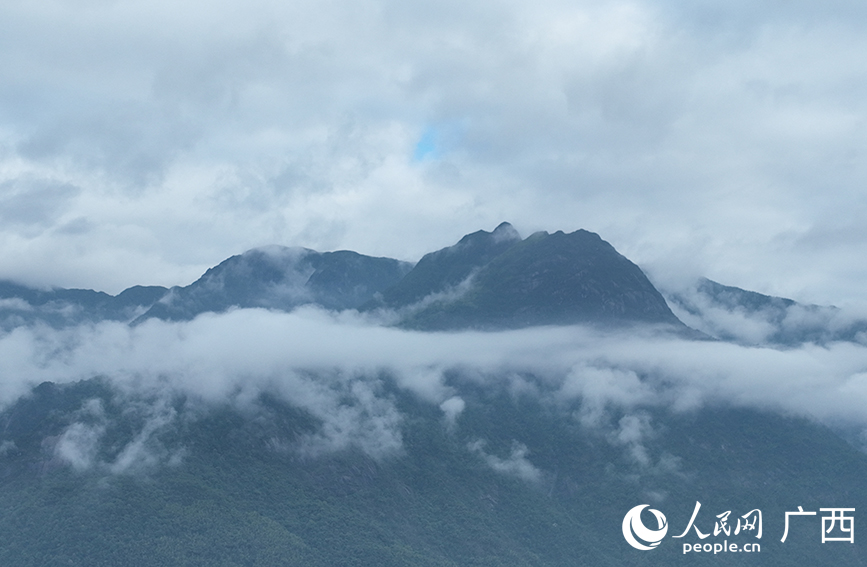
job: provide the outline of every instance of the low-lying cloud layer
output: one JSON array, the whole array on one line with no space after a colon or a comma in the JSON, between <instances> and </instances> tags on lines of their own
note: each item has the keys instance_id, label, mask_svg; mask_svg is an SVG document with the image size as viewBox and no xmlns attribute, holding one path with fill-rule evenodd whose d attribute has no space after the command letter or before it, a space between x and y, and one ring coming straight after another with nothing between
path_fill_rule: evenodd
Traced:
<instances>
[{"instance_id":1,"label":"low-lying cloud layer","mask_svg":"<svg viewBox=\"0 0 867 567\"><path fill-rule=\"evenodd\" d=\"M442 411L444 427L453 429L465 409L462 387L496 387L537 398L571 413L586 428L610 423L608 438L641 467L655 464L641 443L654 429L646 410L690 411L707 405L726 404L805 416L831 424L867 428L867 347L855 343L809 344L790 350L741 346L724 342L683 340L649 330L607 334L578 327L551 327L502 332L421 333L381 327L348 312L340 315L305 308L290 314L251 309L203 315L189 322L148 321L136 327L111 322L56 331L46 327L21 327L0 336L0 401L7 406L42 381L67 383L99 376L108 379L119 392L160 401L181 393L206 403L248 406L263 392L271 393L320 420L319 430L305 436L297 450L313 455L353 447L376 458L401 453L403 416L383 384L383 376ZM176 418L171 407L157 403L142 411L142 431L111 462L100 463L115 473L172 461L180 456L156 445L153 434ZM96 401L78 411L82 416L55 441L55 455L74 468L85 469L96 464L96 444L106 428L101 407ZM499 457L485 452L483 439L468 446L498 471L532 480L539 478L526 449L517 438L511 456Z\"/></svg>"}]
</instances>

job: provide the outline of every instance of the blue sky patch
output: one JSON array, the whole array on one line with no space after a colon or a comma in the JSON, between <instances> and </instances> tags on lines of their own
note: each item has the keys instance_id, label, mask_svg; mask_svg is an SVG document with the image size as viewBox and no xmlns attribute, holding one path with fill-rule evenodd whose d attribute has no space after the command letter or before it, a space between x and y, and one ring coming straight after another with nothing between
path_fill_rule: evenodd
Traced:
<instances>
[{"instance_id":1,"label":"blue sky patch","mask_svg":"<svg viewBox=\"0 0 867 567\"><path fill-rule=\"evenodd\" d=\"M413 161L422 161L426 159L436 159L439 155L439 150L437 145L438 139L438 130L433 127L426 127L415 146L413 154Z\"/></svg>"}]
</instances>

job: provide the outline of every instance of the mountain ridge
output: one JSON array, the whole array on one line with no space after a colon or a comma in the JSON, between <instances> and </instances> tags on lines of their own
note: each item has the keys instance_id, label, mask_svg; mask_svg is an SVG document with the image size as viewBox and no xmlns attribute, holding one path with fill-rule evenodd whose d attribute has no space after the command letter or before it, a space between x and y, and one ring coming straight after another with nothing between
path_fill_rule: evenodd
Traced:
<instances>
[{"instance_id":1,"label":"mountain ridge","mask_svg":"<svg viewBox=\"0 0 867 567\"><path fill-rule=\"evenodd\" d=\"M327 309L347 309L366 301L376 293L396 283L410 268L411 264L388 258L369 257L352 251L319 252L302 247L286 247L274 245L252 249L227 259L206 271L200 278L188 286L173 288L135 322L140 322L152 317L168 320L188 320L203 312L221 312L233 307L241 308L260 307L285 311L307 304L315 304Z\"/></svg>"},{"instance_id":2,"label":"mountain ridge","mask_svg":"<svg viewBox=\"0 0 867 567\"><path fill-rule=\"evenodd\" d=\"M766 344L782 346L794 346L805 343L824 344L840 341L867 343L867 321L849 315L837 307L805 304L786 298L767 295L733 286L724 285L706 278L700 278L691 285L679 290L666 290L664 294L669 304L682 320L692 327L721 340L743 344Z\"/></svg>"},{"instance_id":3,"label":"mountain ridge","mask_svg":"<svg viewBox=\"0 0 867 567\"><path fill-rule=\"evenodd\" d=\"M490 232L481 230L466 235L453 245L424 255L416 264L344 250L323 253L306 248L275 245L254 248L224 260L187 286L133 286L114 296L94 290L57 288L42 290L0 280L0 328L9 330L18 326L42 323L57 327L108 320L137 325L151 318L183 322L206 312L220 313L233 308L261 308L287 312L306 304L337 311L351 309L370 314L383 313L385 323L429 332L468 329L491 330L544 325L590 324L601 328L651 323L694 338L711 338L744 344L797 345L805 342L862 341L867 337L867 321L852 318L833 307L803 305L789 299L768 296L703 279L686 289L660 292L636 265L596 234L582 229L570 233L541 231L524 238L506 221Z\"/></svg>"},{"instance_id":4,"label":"mountain ridge","mask_svg":"<svg viewBox=\"0 0 867 567\"><path fill-rule=\"evenodd\" d=\"M678 328L685 327L670 311L663 298L638 267L620 254L597 234L581 230L569 234L559 231L552 234L537 232L522 240L511 239L498 253L477 258L465 289L453 297L436 300L414 312L402 322L403 326L425 330L437 330L469 327L490 328L517 328L540 325L588 324L613 325L636 323L666 324Z\"/></svg>"}]
</instances>

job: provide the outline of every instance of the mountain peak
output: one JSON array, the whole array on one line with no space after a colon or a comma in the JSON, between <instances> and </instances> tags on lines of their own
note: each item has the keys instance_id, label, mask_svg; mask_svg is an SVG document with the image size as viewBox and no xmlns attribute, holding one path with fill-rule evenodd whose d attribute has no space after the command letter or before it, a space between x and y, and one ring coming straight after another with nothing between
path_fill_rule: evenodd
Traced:
<instances>
[{"instance_id":1,"label":"mountain peak","mask_svg":"<svg viewBox=\"0 0 867 567\"><path fill-rule=\"evenodd\" d=\"M480 230L466 235L455 245L442 250L453 250L463 245L470 244L481 247L488 247L505 243L514 243L521 240L521 236L513 226L507 222L503 222L491 232Z\"/></svg>"},{"instance_id":2,"label":"mountain peak","mask_svg":"<svg viewBox=\"0 0 867 567\"><path fill-rule=\"evenodd\" d=\"M397 285L382 294L385 307L403 310L403 326L422 329L492 328L512 328L539 325L587 323L608 325L634 322L659 323L682 327L682 323L671 313L663 298L637 266L621 255L597 234L584 230L567 233L537 232L523 240L509 223L502 223L493 232L479 231L466 235L456 244L425 256Z\"/></svg>"},{"instance_id":3,"label":"mountain peak","mask_svg":"<svg viewBox=\"0 0 867 567\"><path fill-rule=\"evenodd\" d=\"M521 240L520 234L518 232L510 223L504 221L504 222L497 226L491 234L497 242L508 241L512 241Z\"/></svg>"},{"instance_id":4,"label":"mountain peak","mask_svg":"<svg viewBox=\"0 0 867 567\"><path fill-rule=\"evenodd\" d=\"M294 261L310 253L316 253L312 250L301 247L290 247L279 245L266 245L247 250L240 255L231 258L243 258L258 257L267 258L276 261Z\"/></svg>"},{"instance_id":5,"label":"mountain peak","mask_svg":"<svg viewBox=\"0 0 867 567\"><path fill-rule=\"evenodd\" d=\"M432 294L448 291L459 286L473 274L493 259L521 241L520 234L508 223L502 223L492 232L481 230L466 235L453 245L425 255L407 275L396 285L382 294L382 299L367 306L374 307L384 306L394 308L417 303Z\"/></svg>"}]
</instances>

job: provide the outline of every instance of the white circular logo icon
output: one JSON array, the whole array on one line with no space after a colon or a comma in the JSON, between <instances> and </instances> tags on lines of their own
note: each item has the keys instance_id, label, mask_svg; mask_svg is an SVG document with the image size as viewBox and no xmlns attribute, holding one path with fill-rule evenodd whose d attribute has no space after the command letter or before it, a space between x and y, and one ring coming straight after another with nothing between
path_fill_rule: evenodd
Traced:
<instances>
[{"instance_id":1,"label":"white circular logo icon","mask_svg":"<svg viewBox=\"0 0 867 567\"><path fill-rule=\"evenodd\" d=\"M653 509L648 509L655 517L658 523L658 529L654 530L648 529L643 523L641 519L641 512L650 505L645 504L634 507L628 511L623 520L622 529L624 537L629 544L633 547L640 550L650 550L655 548L659 544L666 534L668 529L668 525L665 516L660 511Z\"/></svg>"}]
</instances>

